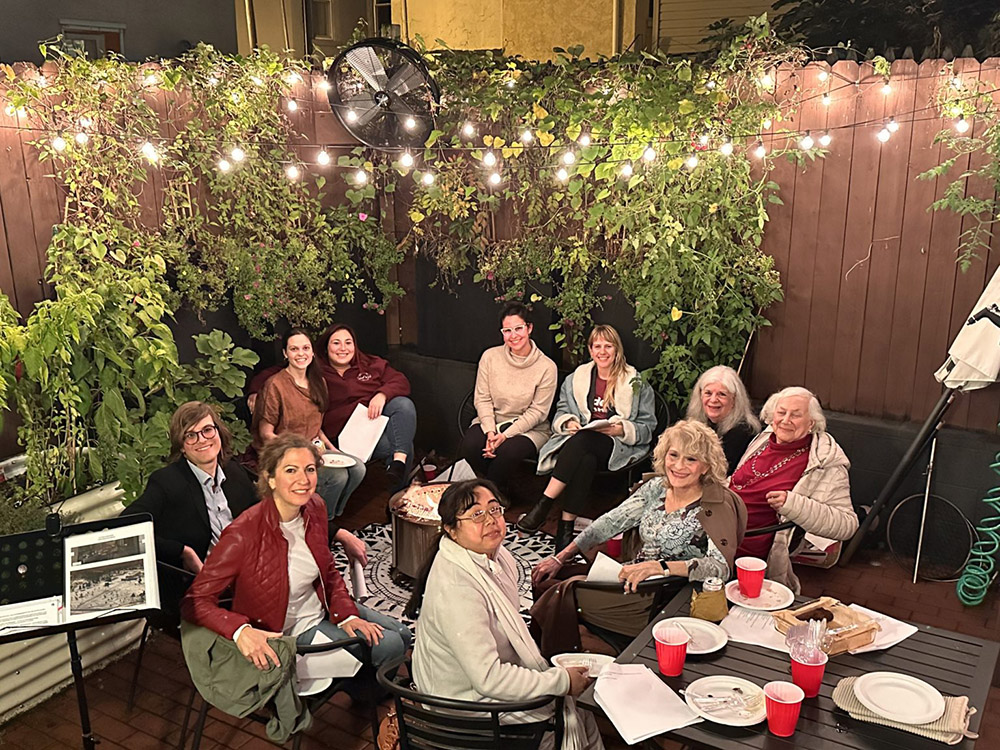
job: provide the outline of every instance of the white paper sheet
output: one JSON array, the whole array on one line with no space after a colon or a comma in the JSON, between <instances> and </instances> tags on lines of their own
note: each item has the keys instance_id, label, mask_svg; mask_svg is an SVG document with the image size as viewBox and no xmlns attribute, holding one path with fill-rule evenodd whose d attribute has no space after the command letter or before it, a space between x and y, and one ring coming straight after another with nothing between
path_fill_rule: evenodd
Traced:
<instances>
[{"instance_id":1,"label":"white paper sheet","mask_svg":"<svg viewBox=\"0 0 1000 750\"><path fill-rule=\"evenodd\" d=\"M779 632L774 626L774 620L770 612L764 611L751 610L734 605L725 619L719 624L727 633L730 639L734 641L756 645L787 653L788 649L785 642L785 635Z\"/></svg>"},{"instance_id":2,"label":"white paper sheet","mask_svg":"<svg viewBox=\"0 0 1000 750\"><path fill-rule=\"evenodd\" d=\"M383 414L373 419L368 419L368 410L366 406L358 404L338 437L338 448L343 452L367 462L370 458L389 420Z\"/></svg>"},{"instance_id":3,"label":"white paper sheet","mask_svg":"<svg viewBox=\"0 0 1000 750\"><path fill-rule=\"evenodd\" d=\"M830 547L837 543L837 540L827 539L807 532L804 537L805 541L810 544L818 550L825 552Z\"/></svg>"},{"instance_id":4,"label":"white paper sheet","mask_svg":"<svg viewBox=\"0 0 1000 750\"><path fill-rule=\"evenodd\" d=\"M313 654L298 655L296 665L299 694L309 694L324 689L332 678L353 677L361 667L361 662L355 658L345 649L340 648L329 652ZM316 646L333 641L320 631L316 631L311 643Z\"/></svg>"},{"instance_id":5,"label":"white paper sheet","mask_svg":"<svg viewBox=\"0 0 1000 750\"><path fill-rule=\"evenodd\" d=\"M619 582L619 573L623 566L618 561L599 551L588 573L586 580L589 582L605 583L610 582Z\"/></svg>"},{"instance_id":6,"label":"white paper sheet","mask_svg":"<svg viewBox=\"0 0 1000 750\"><path fill-rule=\"evenodd\" d=\"M350 562L349 572L352 592L354 600L360 600L368 596L367 588L364 575L363 567L360 561L354 560Z\"/></svg>"},{"instance_id":7,"label":"white paper sheet","mask_svg":"<svg viewBox=\"0 0 1000 750\"><path fill-rule=\"evenodd\" d=\"M648 668L642 665L609 664L603 670L597 680L594 690L595 701L605 712L627 744L632 745L648 738L702 721L670 687Z\"/></svg>"},{"instance_id":8,"label":"white paper sheet","mask_svg":"<svg viewBox=\"0 0 1000 750\"><path fill-rule=\"evenodd\" d=\"M457 482L476 478L476 475L470 464L464 459L460 459L451 466L443 470L428 484Z\"/></svg>"},{"instance_id":9,"label":"white paper sheet","mask_svg":"<svg viewBox=\"0 0 1000 750\"><path fill-rule=\"evenodd\" d=\"M61 624L63 620L63 597L58 595L50 597L0 606L0 632L7 630L17 630Z\"/></svg>"},{"instance_id":10,"label":"white paper sheet","mask_svg":"<svg viewBox=\"0 0 1000 750\"><path fill-rule=\"evenodd\" d=\"M871 644L849 651L854 654L890 648L919 631L916 627L856 604L850 604L851 608L876 620L881 628L876 634L875 640Z\"/></svg>"},{"instance_id":11,"label":"white paper sheet","mask_svg":"<svg viewBox=\"0 0 1000 750\"><path fill-rule=\"evenodd\" d=\"M585 430L596 429L600 427L610 426L613 423L607 419L597 419L599 420L594 420L585 425L584 425L579 429Z\"/></svg>"}]
</instances>

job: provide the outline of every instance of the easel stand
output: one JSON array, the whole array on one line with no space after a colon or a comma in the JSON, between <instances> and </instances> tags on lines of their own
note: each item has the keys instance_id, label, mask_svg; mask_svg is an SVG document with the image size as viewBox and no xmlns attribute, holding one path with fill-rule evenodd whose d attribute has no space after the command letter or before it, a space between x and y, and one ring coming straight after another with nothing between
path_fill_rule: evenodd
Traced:
<instances>
[{"instance_id":1,"label":"easel stand","mask_svg":"<svg viewBox=\"0 0 1000 750\"><path fill-rule=\"evenodd\" d=\"M66 536L132 525L145 519L141 515L78 524L62 527L57 516L50 516L45 530L0 537L0 559L5 563L0 571L7 573L0 584L0 603L17 603L64 595L64 560L63 541ZM81 658L76 635L78 630L109 625L143 618L155 610L143 608L119 611L109 615L48 626L0 629L0 645L65 633L69 651L70 665L76 692L80 717L82 746L86 750L96 750L97 740L92 733Z\"/></svg>"}]
</instances>

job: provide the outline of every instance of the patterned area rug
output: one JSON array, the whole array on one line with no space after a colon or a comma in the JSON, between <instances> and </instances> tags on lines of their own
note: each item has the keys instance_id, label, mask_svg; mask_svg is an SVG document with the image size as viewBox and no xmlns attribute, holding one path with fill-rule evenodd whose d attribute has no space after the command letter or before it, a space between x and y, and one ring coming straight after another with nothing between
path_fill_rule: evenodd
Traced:
<instances>
[{"instance_id":1,"label":"patterned area rug","mask_svg":"<svg viewBox=\"0 0 1000 750\"><path fill-rule=\"evenodd\" d=\"M412 627L414 621L403 616L403 610L411 595L412 587L409 583L396 583L391 575L392 553L391 525L387 524L372 524L354 533L368 545L369 563L364 569L368 596L359 603L400 620ZM533 603L531 591L530 574L536 563L554 552L553 538L545 534L538 534L520 539L512 524L508 529L504 543L516 561L521 614L528 620L527 611ZM344 571L348 569L346 556L338 545L335 551L338 570Z\"/></svg>"}]
</instances>

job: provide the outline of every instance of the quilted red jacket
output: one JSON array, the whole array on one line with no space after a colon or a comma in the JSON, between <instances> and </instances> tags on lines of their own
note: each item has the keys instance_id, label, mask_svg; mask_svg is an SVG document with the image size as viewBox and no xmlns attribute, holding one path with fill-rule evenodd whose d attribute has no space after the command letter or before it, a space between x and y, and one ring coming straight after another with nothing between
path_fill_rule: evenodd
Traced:
<instances>
[{"instance_id":1,"label":"quilted red jacket","mask_svg":"<svg viewBox=\"0 0 1000 750\"><path fill-rule=\"evenodd\" d=\"M224 531L181 603L182 617L191 623L206 627L229 639L246 622L255 628L276 632L283 631L289 597L288 566L288 545L279 528L280 518L272 498L268 496L234 520ZM305 526L305 539L321 573L315 588L330 621L336 624L353 615L358 615L358 610L335 564L328 542L326 508L321 498L314 494L302 509ZM227 589L233 590L232 610L222 609L218 604L219 597Z\"/></svg>"}]
</instances>

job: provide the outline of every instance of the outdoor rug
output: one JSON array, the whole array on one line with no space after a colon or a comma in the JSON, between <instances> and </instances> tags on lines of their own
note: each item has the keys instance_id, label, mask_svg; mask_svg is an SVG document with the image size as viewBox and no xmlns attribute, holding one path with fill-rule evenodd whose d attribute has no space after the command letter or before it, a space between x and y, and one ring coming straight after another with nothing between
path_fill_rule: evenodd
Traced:
<instances>
[{"instance_id":1,"label":"outdoor rug","mask_svg":"<svg viewBox=\"0 0 1000 750\"><path fill-rule=\"evenodd\" d=\"M412 628L414 620L404 617L403 611L411 595L412 586L409 582L402 584L395 582L391 576L392 552L391 526L387 524L373 524L353 533L368 545L368 563L364 568L368 596L359 602L381 613L389 615L404 622ZM527 611L533 604L530 579L531 570L539 561L554 553L553 538L545 534L537 534L521 539L512 523L508 528L504 543L516 561L521 614L528 620ZM346 573L348 566L346 555L338 544L334 549L338 570Z\"/></svg>"}]
</instances>

